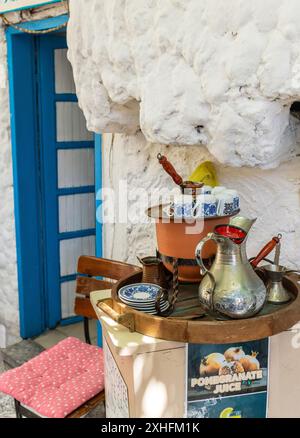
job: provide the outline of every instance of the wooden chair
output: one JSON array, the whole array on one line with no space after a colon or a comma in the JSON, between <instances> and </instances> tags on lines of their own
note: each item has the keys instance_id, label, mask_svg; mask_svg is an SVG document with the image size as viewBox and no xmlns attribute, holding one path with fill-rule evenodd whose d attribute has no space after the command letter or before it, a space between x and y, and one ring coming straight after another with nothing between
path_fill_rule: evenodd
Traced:
<instances>
[{"instance_id":1,"label":"wooden chair","mask_svg":"<svg viewBox=\"0 0 300 438\"><path fill-rule=\"evenodd\" d=\"M89 323L90 318L98 319L90 302L89 297L91 292L97 290L111 289L113 283L127 276L137 274L137 278L140 277L141 270L139 267L125 263L106 259L87 256L80 256L78 263L78 272L76 289L75 308L75 313L84 317L84 330L86 342L90 344ZM102 391L69 414L64 418L79 418L87 414L101 403L105 403L105 393L103 389ZM39 414L24 406L17 400L15 399L16 418L20 418L24 417L31 418L40 418ZM104 278L99 280L99 277Z\"/></svg>"},{"instance_id":2,"label":"wooden chair","mask_svg":"<svg viewBox=\"0 0 300 438\"><path fill-rule=\"evenodd\" d=\"M102 258L98 258L90 256L81 256L78 261L76 290L75 309L75 314L84 317L84 331L85 339L88 344L91 344L89 328L89 319L97 319L96 314L90 302L90 293L97 290L111 289L114 282L133 274L140 274L141 270L138 266L133 265L117 261L110 260Z\"/></svg>"}]
</instances>

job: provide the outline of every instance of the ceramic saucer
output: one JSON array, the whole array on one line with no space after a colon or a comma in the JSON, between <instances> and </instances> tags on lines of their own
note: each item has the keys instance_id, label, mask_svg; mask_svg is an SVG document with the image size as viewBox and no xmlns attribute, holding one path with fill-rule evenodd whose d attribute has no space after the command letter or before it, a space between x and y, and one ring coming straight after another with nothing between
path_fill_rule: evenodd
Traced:
<instances>
[{"instance_id":1,"label":"ceramic saucer","mask_svg":"<svg viewBox=\"0 0 300 438\"><path fill-rule=\"evenodd\" d=\"M139 308L137 309L133 307L131 307L138 311L149 314L154 315L158 314L156 309L151 309L153 310ZM167 310L168 310L169 306L169 304L168 302L165 306L161 306L161 311L163 311L163 312Z\"/></svg>"},{"instance_id":2,"label":"ceramic saucer","mask_svg":"<svg viewBox=\"0 0 300 438\"><path fill-rule=\"evenodd\" d=\"M145 311L145 312L150 311L155 311L156 309L156 307L155 306L147 307L138 306L138 307L131 305L128 306L136 310ZM165 304L161 304L161 310L165 310L169 307L169 303L167 302L163 303Z\"/></svg>"},{"instance_id":3,"label":"ceramic saucer","mask_svg":"<svg viewBox=\"0 0 300 438\"><path fill-rule=\"evenodd\" d=\"M142 306L143 307L148 307L155 306L156 300L154 300L147 302L139 302L127 300L120 296L119 297L120 301L128 305L133 305L138 307ZM160 301L161 304L165 303L166 301L165 299L161 298Z\"/></svg>"},{"instance_id":4,"label":"ceramic saucer","mask_svg":"<svg viewBox=\"0 0 300 438\"><path fill-rule=\"evenodd\" d=\"M139 304L129 303L120 298L120 301L128 306L133 308L134 309L142 311L142 312L147 311L152 311L156 310L155 303L151 304ZM169 302L165 300L160 302L160 306L162 310L166 310L168 308L169 304Z\"/></svg>"}]
</instances>

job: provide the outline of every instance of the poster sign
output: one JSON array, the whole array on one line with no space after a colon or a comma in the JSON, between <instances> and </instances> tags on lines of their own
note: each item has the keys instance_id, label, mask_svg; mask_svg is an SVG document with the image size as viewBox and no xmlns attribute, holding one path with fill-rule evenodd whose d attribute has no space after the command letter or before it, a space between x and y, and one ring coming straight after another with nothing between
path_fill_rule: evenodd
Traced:
<instances>
[{"instance_id":1,"label":"poster sign","mask_svg":"<svg viewBox=\"0 0 300 438\"><path fill-rule=\"evenodd\" d=\"M13 11L24 9L27 9L52 3L60 2L62 0L0 0L0 14Z\"/></svg>"},{"instance_id":2,"label":"poster sign","mask_svg":"<svg viewBox=\"0 0 300 438\"><path fill-rule=\"evenodd\" d=\"M268 367L269 340L261 340L238 344L214 345L201 345L191 344L188 348L188 396L188 418L233 418L265 418L267 413Z\"/></svg>"}]
</instances>

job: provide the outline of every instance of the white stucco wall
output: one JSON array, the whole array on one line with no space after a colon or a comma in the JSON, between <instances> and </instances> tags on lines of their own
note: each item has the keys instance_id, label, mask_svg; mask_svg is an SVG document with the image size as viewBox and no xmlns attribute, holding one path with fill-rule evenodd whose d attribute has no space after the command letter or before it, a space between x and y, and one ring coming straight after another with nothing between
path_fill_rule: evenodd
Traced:
<instances>
[{"instance_id":1,"label":"white stucco wall","mask_svg":"<svg viewBox=\"0 0 300 438\"><path fill-rule=\"evenodd\" d=\"M6 44L4 32L0 24L0 146L1 150L0 159L0 218L1 216L0 234L0 323L6 327L6 342L12 342L19 334L18 293L15 238L14 214L13 195L12 166L10 128L9 95L7 76L6 51Z\"/></svg>"},{"instance_id":2,"label":"white stucco wall","mask_svg":"<svg viewBox=\"0 0 300 438\"><path fill-rule=\"evenodd\" d=\"M298 148L295 129L295 120L290 117L290 107L293 102L300 99L300 4L298 0L252 0L248 2L238 0L89 0L89 8L85 7L85 0L70 0L71 17L68 29L69 58L73 66L79 101L86 117L89 129L96 132L134 132L139 126L148 141L154 143L207 146L208 150L222 163L238 166L276 167L279 163L293 158Z\"/></svg>"}]
</instances>

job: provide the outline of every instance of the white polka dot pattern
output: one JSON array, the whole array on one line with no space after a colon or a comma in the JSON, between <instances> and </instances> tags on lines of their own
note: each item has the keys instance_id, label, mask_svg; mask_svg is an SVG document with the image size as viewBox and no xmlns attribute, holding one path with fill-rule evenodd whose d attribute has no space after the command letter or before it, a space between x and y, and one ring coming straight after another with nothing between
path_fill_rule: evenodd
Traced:
<instances>
[{"instance_id":1,"label":"white polka dot pattern","mask_svg":"<svg viewBox=\"0 0 300 438\"><path fill-rule=\"evenodd\" d=\"M53 418L63 418L104 389L104 373L103 352L101 348L89 345L73 337L69 337L26 363L20 367L8 371L0 375L0 391L10 395L43 416Z\"/></svg>"}]
</instances>

